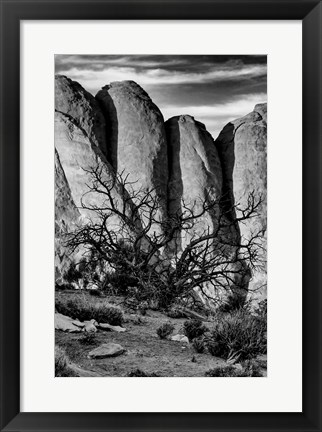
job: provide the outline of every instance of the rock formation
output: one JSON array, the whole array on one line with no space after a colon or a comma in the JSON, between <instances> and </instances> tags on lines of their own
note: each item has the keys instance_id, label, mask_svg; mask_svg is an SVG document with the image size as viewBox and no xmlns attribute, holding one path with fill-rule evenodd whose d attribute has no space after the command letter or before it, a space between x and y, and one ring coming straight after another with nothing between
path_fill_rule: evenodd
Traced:
<instances>
[{"instance_id":1,"label":"rock formation","mask_svg":"<svg viewBox=\"0 0 322 432\"><path fill-rule=\"evenodd\" d=\"M250 193L254 192L256 199L262 197L263 201L259 209L259 217L245 221L240 227L242 238L248 239L252 233L262 231L262 237L261 241L264 248L266 248L267 208L267 104L257 104L252 112L241 118L228 123L221 132L215 142L216 147L222 161L223 171L223 195L225 198L225 205L228 207L236 203L242 208L247 207L247 200ZM266 286L266 270L264 264L263 268L253 272L252 278L250 284L250 291L260 290L265 296ZM263 261L266 262L266 256L263 256Z\"/></svg>"},{"instance_id":2,"label":"rock formation","mask_svg":"<svg viewBox=\"0 0 322 432\"><path fill-rule=\"evenodd\" d=\"M55 281L61 280L62 276L71 263L70 255L63 245L63 236L76 225L80 217L80 214L72 198L71 191L61 164L57 150L55 148Z\"/></svg>"},{"instance_id":3,"label":"rock formation","mask_svg":"<svg viewBox=\"0 0 322 432\"><path fill-rule=\"evenodd\" d=\"M104 117L97 102L94 97L88 92L78 83L62 75L55 75L55 111L63 114L73 122L88 138L92 143L101 149L103 153L107 156L106 131L106 126Z\"/></svg>"},{"instance_id":4,"label":"rock formation","mask_svg":"<svg viewBox=\"0 0 322 432\"><path fill-rule=\"evenodd\" d=\"M60 279L65 267L74 259L65 251L62 239L63 234L77 224L86 224L87 218L96 219L92 210L82 208L82 202L89 206L93 204L99 207L103 201L97 194L88 193L88 185L93 183L88 170L98 165L102 167L104 179L114 181L113 195L121 206L127 193L116 179L116 172L127 175L134 191L153 189L153 194L160 202L161 208L157 216L158 220L185 211L182 201L196 212L200 211L203 201L217 202L211 211L206 212L190 232L178 235L177 241L167 252L172 253L183 248L195 233L202 233L206 228L215 229L222 214L233 224L223 233L225 238L239 241L240 237L249 237L252 230L260 228L263 232L262 244L265 245L266 221L266 104L256 105L253 112L240 119L227 123L215 142L204 125L188 115L182 115L169 119L165 124L160 111L141 87L132 81L116 82L102 88L94 98L77 83L63 76L57 76L56 81L55 112L55 192L56 235L56 278ZM265 194L258 223L254 224L250 221L238 228L235 222L235 211L231 209L236 201L245 206L248 193ZM240 263L236 270L242 274L236 277L236 285L247 287L249 276L246 263ZM251 286L256 288L266 279L265 268L253 274ZM117 219L110 219L109 224L118 224ZM131 207L131 201L125 205Z\"/></svg>"},{"instance_id":5,"label":"rock formation","mask_svg":"<svg viewBox=\"0 0 322 432\"><path fill-rule=\"evenodd\" d=\"M221 199L224 192L223 171L227 168L220 158L212 137L206 129L204 125L187 114L169 119L166 123L168 146L169 168L168 199L168 210L170 215L185 211L184 205L193 209L196 214L202 211L204 202L218 203L208 212L189 230L179 235L177 239L176 249L187 246L193 235L204 235L208 230L213 231L217 230L219 218L228 225L220 233L220 238L228 245L214 244L215 254L219 250L231 256L236 253L240 237L239 228L233 223L235 215L230 212L227 216L222 204ZM248 273L246 264L239 262L231 265L231 272L237 272L233 279L235 283L230 283L230 288L234 294L242 297L246 297L248 282L243 274ZM224 291L218 294L218 298L227 298L231 292ZM212 288L204 286L202 290L207 290L208 294L213 297L214 293Z\"/></svg>"},{"instance_id":6,"label":"rock formation","mask_svg":"<svg viewBox=\"0 0 322 432\"><path fill-rule=\"evenodd\" d=\"M167 132L169 167L168 198L168 210L170 215L184 212L183 203L189 208L193 208L196 214L201 212L203 203L208 200L215 201L219 201L221 195L222 181L222 168L212 136L207 131L204 125L188 115L181 115L170 119L165 123ZM212 209L210 213L205 214L187 237L190 237L194 233L202 234L209 226L213 230L217 225L219 213L219 205ZM177 241L187 243L189 238L183 239L181 235Z\"/></svg>"},{"instance_id":7,"label":"rock formation","mask_svg":"<svg viewBox=\"0 0 322 432\"><path fill-rule=\"evenodd\" d=\"M86 209L80 208L82 200L88 207L92 204L100 204L96 201L97 197L92 194L85 195L89 190L87 185L92 184L91 175L86 171L90 170L100 164L106 168L107 174L113 176L114 171L107 162L105 157L99 148L95 146L83 130L78 127L73 119L60 112L55 112L55 146L69 186L73 200L84 219L95 217L95 213Z\"/></svg>"},{"instance_id":8,"label":"rock formation","mask_svg":"<svg viewBox=\"0 0 322 432\"><path fill-rule=\"evenodd\" d=\"M155 189L156 196L161 202L161 213L157 217L162 218L166 214L168 169L167 168L167 148L163 117L160 111L147 94L139 85L132 81L124 81L120 82L114 82L104 87L97 93L96 98L99 102L108 125L108 151L110 160L115 170L128 176L128 181L137 182L131 186L136 192L141 188L145 190Z\"/></svg>"},{"instance_id":9,"label":"rock formation","mask_svg":"<svg viewBox=\"0 0 322 432\"><path fill-rule=\"evenodd\" d=\"M101 206L106 196L89 192L89 187L93 182L92 176L88 171L98 166L102 168L102 179L108 182L113 182L114 186L112 192L116 201L121 207L124 197L124 190L115 177L115 171L108 162L101 149L106 141L105 121L95 99L87 95L80 85L64 77L57 77L56 82L57 91L55 100L56 104L55 121L55 144L58 173L56 177L56 215L61 216L61 209L66 205L64 212L64 224L70 228L72 224L85 224L89 220L96 220L97 214L89 208L93 206ZM60 238L56 235L57 248L62 256L66 256L66 260L62 259L59 268L66 267L71 258L65 249ZM109 225L116 225L120 222L115 218L109 218ZM79 101L80 107L76 106Z\"/></svg>"}]
</instances>

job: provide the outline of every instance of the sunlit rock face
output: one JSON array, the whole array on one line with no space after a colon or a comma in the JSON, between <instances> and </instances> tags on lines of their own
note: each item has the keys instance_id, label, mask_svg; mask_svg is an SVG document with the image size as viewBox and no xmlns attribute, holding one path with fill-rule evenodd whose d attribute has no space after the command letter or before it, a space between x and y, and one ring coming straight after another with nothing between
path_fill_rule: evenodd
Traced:
<instances>
[{"instance_id":1,"label":"sunlit rock face","mask_svg":"<svg viewBox=\"0 0 322 432\"><path fill-rule=\"evenodd\" d=\"M203 124L187 114L169 119L166 123L168 146L169 170L168 197L168 210L170 215L181 214L188 214L187 209L192 209L195 215L201 214L204 209L204 203L208 204L213 203L207 211L197 221L189 230L183 231L177 236L176 243L172 248L177 253L186 248L188 244L197 237L218 230L219 220L221 225L226 225L220 231L213 244L213 254L224 254L230 257L234 256L237 252L239 240L239 230L234 221L234 214L230 213L225 214L221 204L221 200L223 189L223 181L222 164L212 136L208 132ZM245 297L247 291L248 281L238 273L245 273L244 263L231 264L231 277L230 290L214 291L210 284L203 286L203 291L211 297L216 297L216 300L221 301L233 293ZM202 300L208 303L206 296L201 295ZM223 284L227 284L227 280L222 280Z\"/></svg>"},{"instance_id":2,"label":"sunlit rock face","mask_svg":"<svg viewBox=\"0 0 322 432\"><path fill-rule=\"evenodd\" d=\"M115 171L108 162L102 150L106 141L105 121L94 97L89 98L79 84L73 82L63 77L57 80L57 91L55 101L56 105L55 118L55 138L56 160L59 168L56 172L56 214L60 214L63 204L60 197L69 197L74 206L74 213L71 208L64 212L64 223L72 230L76 224L82 226L91 220L95 222L99 218L93 207L99 208L104 205L105 195L90 191L89 186L93 185L93 178L90 171L98 167L101 171L101 178L108 183L113 183L112 196L119 206L123 206L123 200L126 194L122 186L115 177ZM108 223L111 230L120 223L115 217L109 217ZM65 250L62 241L58 238L60 249ZM75 259L75 256L70 256L69 259ZM130 206L130 202L126 207Z\"/></svg>"},{"instance_id":3,"label":"sunlit rock face","mask_svg":"<svg viewBox=\"0 0 322 432\"><path fill-rule=\"evenodd\" d=\"M78 83L62 75L55 75L55 111L64 114L66 118L69 118L88 138L92 143L101 149L105 156L107 156L106 127L105 119L101 111L98 103L93 96L88 92Z\"/></svg>"},{"instance_id":4,"label":"sunlit rock face","mask_svg":"<svg viewBox=\"0 0 322 432\"><path fill-rule=\"evenodd\" d=\"M60 162L58 153L55 149L55 280L62 282L62 276L67 270L71 263L71 259L70 254L64 245L64 237L68 231L73 230L75 225L80 218L80 214L72 198L71 192L63 169Z\"/></svg>"},{"instance_id":5,"label":"sunlit rock face","mask_svg":"<svg viewBox=\"0 0 322 432\"><path fill-rule=\"evenodd\" d=\"M132 81L124 81L120 82L114 82L104 87L97 93L96 98L100 105L107 123L108 151L113 168L124 176L128 176L128 180L135 183L128 187L136 192L141 189L145 191L153 189L153 194L161 202L160 210L157 215L157 219L161 220L165 217L167 209L167 192L168 170L166 137L165 133L163 116L158 108L152 101L148 95L139 85ZM153 226L157 230L161 227Z\"/></svg>"},{"instance_id":6,"label":"sunlit rock face","mask_svg":"<svg viewBox=\"0 0 322 432\"><path fill-rule=\"evenodd\" d=\"M55 146L59 156L68 184L70 188L72 197L81 214L85 221L86 218L95 218L95 213L89 209L82 208L82 203L89 207L92 205L99 205L103 198L96 194L89 193L89 187L92 183L92 178L89 171L99 165L104 166L104 173L113 177L114 171L99 148L95 146L83 130L79 128L74 120L59 112L55 112Z\"/></svg>"},{"instance_id":7,"label":"sunlit rock face","mask_svg":"<svg viewBox=\"0 0 322 432\"><path fill-rule=\"evenodd\" d=\"M224 204L227 208L235 203L241 208L246 208L249 195L253 193L256 200L262 197L262 203L258 208L259 216L240 224L241 238L248 239L255 233L260 233L260 244L266 249L267 238L266 234L267 226L267 103L256 105L253 111L242 118L229 122L223 129L216 140L215 144L222 162L223 172L223 194L226 198ZM262 259L263 265L259 268L253 270L249 288L251 295L256 298L266 297L266 253L263 252ZM237 216L242 215L237 210Z\"/></svg>"},{"instance_id":8,"label":"sunlit rock face","mask_svg":"<svg viewBox=\"0 0 322 432\"><path fill-rule=\"evenodd\" d=\"M169 170L168 195L168 208L169 214L185 213L185 205L188 209L192 209L196 215L202 212L204 202L217 201L218 205L214 206L210 212L206 212L188 234L185 240L181 234L179 242L187 243L191 237L195 233L200 235L208 229L215 229L219 214L219 203L222 185L222 173L220 160L212 138L202 123L198 122L192 117L188 115L182 115L169 119L166 123L168 146Z\"/></svg>"}]
</instances>

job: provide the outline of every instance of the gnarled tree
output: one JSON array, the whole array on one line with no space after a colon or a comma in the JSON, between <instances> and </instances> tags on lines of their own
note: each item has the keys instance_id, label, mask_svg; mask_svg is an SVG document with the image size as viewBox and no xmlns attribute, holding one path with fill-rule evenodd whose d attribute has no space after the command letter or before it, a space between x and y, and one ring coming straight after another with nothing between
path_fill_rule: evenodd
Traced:
<instances>
[{"instance_id":1,"label":"gnarled tree","mask_svg":"<svg viewBox=\"0 0 322 432\"><path fill-rule=\"evenodd\" d=\"M136 189L124 174L116 174L114 179L104 175L104 166L99 164L87 171L92 180L87 193L92 195L91 204L82 199L81 207L93 215L85 224L68 233L65 243L74 251L81 246L85 262L93 269L99 265L127 281L126 293L133 296L139 301L156 301L160 307L165 308L179 300L197 301L196 293L201 293L201 297L212 302L220 302L224 293L243 301L247 294L248 281L251 276L252 269L265 265L261 232L253 232L247 240L239 235L229 235L230 230L239 233L239 224L259 215L262 198L249 194L246 207L242 209L236 204L219 212L220 202L206 198L188 205L183 202L180 211L165 218L160 218L160 203L157 195L153 189ZM216 226L200 228L200 221L210 212L217 212L218 216ZM123 201L117 200L113 191L116 180L123 190ZM93 204L95 195L100 196L99 205ZM179 247L177 240L179 236L186 239Z\"/></svg>"}]
</instances>

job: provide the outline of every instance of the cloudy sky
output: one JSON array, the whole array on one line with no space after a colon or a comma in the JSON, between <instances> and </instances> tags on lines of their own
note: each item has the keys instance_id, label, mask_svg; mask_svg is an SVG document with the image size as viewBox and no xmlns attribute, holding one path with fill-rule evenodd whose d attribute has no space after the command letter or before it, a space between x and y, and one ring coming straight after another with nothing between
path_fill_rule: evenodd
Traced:
<instances>
[{"instance_id":1,"label":"cloudy sky","mask_svg":"<svg viewBox=\"0 0 322 432\"><path fill-rule=\"evenodd\" d=\"M183 114L189 114L204 123L215 139L223 126L229 121L242 116L251 111L256 103L267 102L267 69L266 56L220 56L198 55L189 56L183 55L55 55L56 72L79 82L83 87L94 95L105 85L113 81L133 80L143 87L163 113L165 120L173 116Z\"/></svg>"}]
</instances>

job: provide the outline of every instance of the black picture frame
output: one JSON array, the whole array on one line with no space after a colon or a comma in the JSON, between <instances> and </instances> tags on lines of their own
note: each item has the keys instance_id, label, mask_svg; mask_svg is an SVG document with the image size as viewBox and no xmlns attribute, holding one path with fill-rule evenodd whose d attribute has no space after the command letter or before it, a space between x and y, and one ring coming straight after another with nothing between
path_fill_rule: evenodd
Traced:
<instances>
[{"instance_id":1,"label":"black picture frame","mask_svg":"<svg viewBox=\"0 0 322 432\"><path fill-rule=\"evenodd\" d=\"M322 411L321 316L321 171L321 136L322 18L322 3L315 0L200 0L149 1L145 0L92 1L84 0L0 0L1 12L1 208L1 368L1 431L193 431L322 431L321 415ZM20 275L19 271L20 253L20 174L19 122L20 100L20 20L34 20L159 19L205 19L302 20L303 28L303 254L303 413L90 413L20 413L20 322L19 318L20 300ZM292 301L285 308L291 307Z\"/></svg>"}]
</instances>

